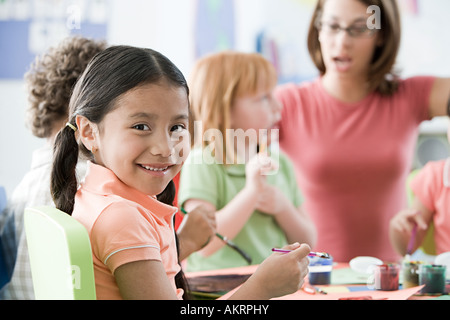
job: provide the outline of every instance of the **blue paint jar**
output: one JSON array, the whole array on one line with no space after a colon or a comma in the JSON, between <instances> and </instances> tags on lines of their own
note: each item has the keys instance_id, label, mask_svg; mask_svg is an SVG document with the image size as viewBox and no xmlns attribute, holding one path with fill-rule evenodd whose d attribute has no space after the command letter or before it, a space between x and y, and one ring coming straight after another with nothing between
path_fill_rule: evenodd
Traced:
<instances>
[{"instance_id":1,"label":"blue paint jar","mask_svg":"<svg viewBox=\"0 0 450 320\"><path fill-rule=\"evenodd\" d=\"M308 274L309 283L313 285L327 285L331 283L331 276L333 264L333 259L331 256L327 259L318 257L308 257L310 261L309 266L309 276Z\"/></svg>"}]
</instances>

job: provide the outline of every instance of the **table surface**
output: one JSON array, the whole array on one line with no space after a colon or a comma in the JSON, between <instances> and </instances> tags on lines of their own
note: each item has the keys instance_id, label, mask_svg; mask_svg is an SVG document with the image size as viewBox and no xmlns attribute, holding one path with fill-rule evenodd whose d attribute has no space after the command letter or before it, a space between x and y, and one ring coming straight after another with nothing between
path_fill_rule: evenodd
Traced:
<instances>
[{"instance_id":1,"label":"table surface","mask_svg":"<svg viewBox=\"0 0 450 320\"><path fill-rule=\"evenodd\" d=\"M420 295L421 286L406 289L402 289L402 285L399 286L399 290L391 291L382 291L373 289L370 283L370 274L363 274L352 270L347 263L335 263L333 266L330 285L310 285L307 278L301 290L289 295L278 298L284 300L349 300L395 300L450 299L450 295ZM196 298L203 299L225 299L233 293L241 283L245 281L256 269L258 265L248 266L235 268L205 271L195 272L186 272L186 277ZM447 280L447 292L450 292L450 287Z\"/></svg>"}]
</instances>

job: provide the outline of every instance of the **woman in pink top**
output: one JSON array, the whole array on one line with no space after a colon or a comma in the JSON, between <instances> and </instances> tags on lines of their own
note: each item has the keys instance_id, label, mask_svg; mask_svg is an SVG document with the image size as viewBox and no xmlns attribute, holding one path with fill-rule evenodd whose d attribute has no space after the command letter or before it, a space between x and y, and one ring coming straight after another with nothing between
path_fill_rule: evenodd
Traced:
<instances>
[{"instance_id":1,"label":"woman in pink top","mask_svg":"<svg viewBox=\"0 0 450 320\"><path fill-rule=\"evenodd\" d=\"M279 87L276 94L284 107L280 124L280 146L291 158L296 166L299 185L305 196L305 209L315 222L318 232L317 250L328 252L338 261L348 261L358 255L371 255L387 261L397 260L398 256L389 243L389 220L406 204L405 183L411 164L419 125L422 121L435 116L445 115L450 89L450 79L439 79L431 77L416 77L404 80L398 78L393 69L400 43L400 19L396 1L386 0L319 0L312 18L308 38L309 52L321 76L313 82L297 85L290 84Z\"/></svg>"},{"instance_id":2,"label":"woman in pink top","mask_svg":"<svg viewBox=\"0 0 450 320\"><path fill-rule=\"evenodd\" d=\"M97 299L180 299L185 291L175 280L180 271L178 262L177 247L172 221L176 208L168 205L173 201L174 192L172 179L177 175L190 150L189 124L190 116L187 85L184 77L172 62L156 51L126 46L112 46L94 57L76 84L70 101L68 123L56 136L53 168L51 178L51 192L57 208L72 215L86 227L90 235L94 265ZM297 244L287 246L292 252L288 254L273 253L240 288L232 297L238 299L264 299L287 294L298 289L307 273L309 246ZM75 173L79 150L90 160L85 180L79 188Z\"/></svg>"}]
</instances>

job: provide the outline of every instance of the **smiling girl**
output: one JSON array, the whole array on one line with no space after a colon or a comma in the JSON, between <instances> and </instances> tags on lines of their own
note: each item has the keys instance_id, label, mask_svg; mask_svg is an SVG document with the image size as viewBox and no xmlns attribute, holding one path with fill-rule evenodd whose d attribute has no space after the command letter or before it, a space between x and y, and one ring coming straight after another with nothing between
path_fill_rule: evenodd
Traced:
<instances>
[{"instance_id":1,"label":"smiling girl","mask_svg":"<svg viewBox=\"0 0 450 320\"><path fill-rule=\"evenodd\" d=\"M171 61L156 51L126 46L113 46L96 56L76 84L70 103L69 121L56 137L53 169L51 179L51 188L56 207L70 214L87 228L91 240L97 295L98 299L181 299L185 289L176 284L175 279L180 270L172 221L177 209L169 205L173 199L173 178L179 171L189 152L189 112L188 87L182 74ZM246 298L261 299L285 294L297 290L307 272L308 246L293 244L290 248L295 249L292 255L272 255L232 297L240 299ZM79 150L90 160L86 177L79 187L74 173Z\"/></svg>"}]
</instances>

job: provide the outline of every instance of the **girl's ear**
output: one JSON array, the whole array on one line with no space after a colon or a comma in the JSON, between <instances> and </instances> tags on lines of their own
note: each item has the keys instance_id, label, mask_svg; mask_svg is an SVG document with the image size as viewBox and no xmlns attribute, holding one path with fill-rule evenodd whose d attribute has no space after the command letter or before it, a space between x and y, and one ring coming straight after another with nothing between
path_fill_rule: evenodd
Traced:
<instances>
[{"instance_id":1,"label":"girl's ear","mask_svg":"<svg viewBox=\"0 0 450 320\"><path fill-rule=\"evenodd\" d=\"M98 129L96 124L89 121L86 117L77 115L79 116L76 116L76 122L80 139L86 149L91 150L91 151L97 149L97 140L96 142L97 137L96 133L98 132L97 128Z\"/></svg>"}]
</instances>

